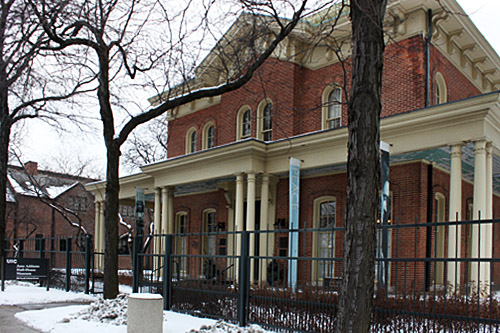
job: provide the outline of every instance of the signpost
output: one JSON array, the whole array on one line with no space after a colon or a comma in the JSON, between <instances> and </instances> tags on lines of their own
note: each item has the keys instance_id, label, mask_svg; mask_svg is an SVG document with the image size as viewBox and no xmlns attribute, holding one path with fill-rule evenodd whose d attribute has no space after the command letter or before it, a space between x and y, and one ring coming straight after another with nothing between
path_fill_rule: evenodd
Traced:
<instances>
[{"instance_id":1,"label":"signpost","mask_svg":"<svg viewBox=\"0 0 500 333\"><path fill-rule=\"evenodd\" d=\"M289 230L298 230L299 224L299 193L300 171L300 160L294 158L290 158L289 183ZM289 231L289 257L298 258L299 236L297 231ZM290 259L288 270L288 282L290 288L295 289L297 282L297 259Z\"/></svg>"},{"instance_id":2,"label":"signpost","mask_svg":"<svg viewBox=\"0 0 500 333\"><path fill-rule=\"evenodd\" d=\"M4 267L2 279L2 292L4 289L4 280L36 280L47 279L47 291L49 287L48 278L48 271L49 273L48 264L48 259L34 258L4 258Z\"/></svg>"}]
</instances>

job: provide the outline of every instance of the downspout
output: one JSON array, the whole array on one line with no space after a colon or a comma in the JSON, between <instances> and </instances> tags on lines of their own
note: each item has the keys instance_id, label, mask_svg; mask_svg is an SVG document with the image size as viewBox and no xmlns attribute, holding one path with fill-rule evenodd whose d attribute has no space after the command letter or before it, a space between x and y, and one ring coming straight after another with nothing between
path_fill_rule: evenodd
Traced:
<instances>
[{"instance_id":1,"label":"downspout","mask_svg":"<svg viewBox=\"0 0 500 333\"><path fill-rule=\"evenodd\" d=\"M425 39L425 106L426 108L430 106L430 46L432 38L433 29L432 28L432 10L428 8L427 17L427 36Z\"/></svg>"},{"instance_id":2,"label":"downspout","mask_svg":"<svg viewBox=\"0 0 500 333\"><path fill-rule=\"evenodd\" d=\"M432 258L432 228L431 223L433 219L433 205L434 201L433 190L433 165L429 163L428 167L427 188L427 222L428 226L426 228L426 259ZM426 260L425 265L425 281L424 279L425 286L425 290L428 291L431 283L431 262Z\"/></svg>"}]
</instances>

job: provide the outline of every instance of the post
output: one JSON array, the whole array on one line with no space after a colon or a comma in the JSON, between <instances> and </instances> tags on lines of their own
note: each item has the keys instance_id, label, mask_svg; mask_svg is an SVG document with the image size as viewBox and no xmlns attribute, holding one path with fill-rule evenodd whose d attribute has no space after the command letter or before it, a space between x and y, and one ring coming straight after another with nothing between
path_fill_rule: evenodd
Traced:
<instances>
[{"instance_id":1,"label":"post","mask_svg":"<svg viewBox=\"0 0 500 333\"><path fill-rule=\"evenodd\" d=\"M85 240L85 294L89 294L90 284L89 282L90 278L91 256L92 256L91 251L92 242L91 241L91 236L87 234Z\"/></svg>"},{"instance_id":2,"label":"post","mask_svg":"<svg viewBox=\"0 0 500 333\"><path fill-rule=\"evenodd\" d=\"M137 293L138 291L139 278L138 265L138 247L139 249L138 242L138 238L136 235L133 240L133 267L132 265L133 273L133 281L132 283L133 293Z\"/></svg>"},{"instance_id":3,"label":"post","mask_svg":"<svg viewBox=\"0 0 500 333\"><path fill-rule=\"evenodd\" d=\"M24 244L24 240L20 239L22 240L19 240L19 251L18 256L19 258L23 258Z\"/></svg>"},{"instance_id":4,"label":"post","mask_svg":"<svg viewBox=\"0 0 500 333\"><path fill-rule=\"evenodd\" d=\"M173 236L169 234L165 236L165 245L163 273L163 302L164 300L163 309L166 310L170 310L172 303L172 259L171 261L172 248Z\"/></svg>"},{"instance_id":5,"label":"post","mask_svg":"<svg viewBox=\"0 0 500 333\"><path fill-rule=\"evenodd\" d=\"M71 280L71 238L68 237L66 240L66 281L65 285L67 293L69 290L70 292Z\"/></svg>"},{"instance_id":6,"label":"post","mask_svg":"<svg viewBox=\"0 0 500 333\"><path fill-rule=\"evenodd\" d=\"M239 259L240 263L239 268L239 289L238 312L238 321L240 326L243 327L247 325L248 317L248 308L249 294L250 282L249 275L250 271L249 250L249 234L246 230L241 233L241 253Z\"/></svg>"}]
</instances>

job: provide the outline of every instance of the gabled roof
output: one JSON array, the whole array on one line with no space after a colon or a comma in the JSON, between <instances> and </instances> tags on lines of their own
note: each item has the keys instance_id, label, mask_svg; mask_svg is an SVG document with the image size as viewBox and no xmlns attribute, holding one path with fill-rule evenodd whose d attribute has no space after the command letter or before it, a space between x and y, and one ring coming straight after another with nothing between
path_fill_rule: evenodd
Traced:
<instances>
[{"instance_id":1,"label":"gabled roof","mask_svg":"<svg viewBox=\"0 0 500 333\"><path fill-rule=\"evenodd\" d=\"M78 177L65 174L39 170L34 174L29 173L21 167L15 166L8 166L8 170L7 175L9 186L7 186L7 201L15 202L15 195L19 195L55 199L76 186L80 183L84 184L94 180L81 177Z\"/></svg>"}]
</instances>

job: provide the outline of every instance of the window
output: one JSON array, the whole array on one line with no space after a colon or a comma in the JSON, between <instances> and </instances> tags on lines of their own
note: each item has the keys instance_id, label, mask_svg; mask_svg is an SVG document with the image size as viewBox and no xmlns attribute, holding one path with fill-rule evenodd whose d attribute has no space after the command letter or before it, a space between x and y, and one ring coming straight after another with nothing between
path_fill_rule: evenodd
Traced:
<instances>
[{"instance_id":1,"label":"window","mask_svg":"<svg viewBox=\"0 0 500 333\"><path fill-rule=\"evenodd\" d=\"M60 239L59 242L59 250L62 251L66 251L67 246L67 242L66 239Z\"/></svg>"},{"instance_id":2,"label":"window","mask_svg":"<svg viewBox=\"0 0 500 333\"><path fill-rule=\"evenodd\" d=\"M322 129L326 129L337 128L341 126L341 115L342 107L341 103L342 91L339 87L335 87L329 86L324 91L322 99Z\"/></svg>"},{"instance_id":3,"label":"window","mask_svg":"<svg viewBox=\"0 0 500 333\"><path fill-rule=\"evenodd\" d=\"M442 74L438 72L435 77L435 105L437 105L442 104L447 102L447 91L446 84L444 78Z\"/></svg>"},{"instance_id":4,"label":"window","mask_svg":"<svg viewBox=\"0 0 500 333\"><path fill-rule=\"evenodd\" d=\"M263 125L262 136L264 141L272 141L272 115L273 107L272 103L268 103L265 107L263 113Z\"/></svg>"},{"instance_id":5,"label":"window","mask_svg":"<svg viewBox=\"0 0 500 333\"><path fill-rule=\"evenodd\" d=\"M74 211L78 211L83 212L81 211L86 211L86 198L81 196L72 196L71 198L70 196L71 203L71 207Z\"/></svg>"},{"instance_id":6,"label":"window","mask_svg":"<svg viewBox=\"0 0 500 333\"><path fill-rule=\"evenodd\" d=\"M189 129L186 135L186 152L187 154L196 152L197 150L197 133L195 128L194 127L190 129Z\"/></svg>"},{"instance_id":7,"label":"window","mask_svg":"<svg viewBox=\"0 0 500 333\"><path fill-rule=\"evenodd\" d=\"M187 236L178 234L182 234L187 232L187 212L180 212L176 214L175 227L175 234L177 234L175 238L174 245L174 253L178 255L187 255ZM175 261L176 268L174 265L175 272L177 273L177 276L185 276L187 271L187 257L178 257Z\"/></svg>"},{"instance_id":8,"label":"window","mask_svg":"<svg viewBox=\"0 0 500 333\"><path fill-rule=\"evenodd\" d=\"M43 234L36 234L35 237L35 251L40 251L44 250L44 243Z\"/></svg>"},{"instance_id":9,"label":"window","mask_svg":"<svg viewBox=\"0 0 500 333\"><path fill-rule=\"evenodd\" d=\"M251 136L251 111L249 107L250 106L242 106L238 112L237 117L237 128L236 139L239 140L247 138Z\"/></svg>"},{"instance_id":10,"label":"window","mask_svg":"<svg viewBox=\"0 0 500 333\"><path fill-rule=\"evenodd\" d=\"M135 217L135 207L131 206L120 206L120 215L123 217Z\"/></svg>"},{"instance_id":11,"label":"window","mask_svg":"<svg viewBox=\"0 0 500 333\"><path fill-rule=\"evenodd\" d=\"M203 132L203 149L207 149L212 148L215 146L215 128L212 122L208 122L204 127Z\"/></svg>"},{"instance_id":12,"label":"window","mask_svg":"<svg viewBox=\"0 0 500 333\"><path fill-rule=\"evenodd\" d=\"M266 100L261 101L258 108L258 117L257 115L258 121L257 128L258 138L265 141L272 141L273 139L272 131L273 105L269 99L264 99Z\"/></svg>"},{"instance_id":13,"label":"window","mask_svg":"<svg viewBox=\"0 0 500 333\"><path fill-rule=\"evenodd\" d=\"M315 232L313 236L313 242L314 246L313 251L313 256L318 258L333 259L335 256L335 234L334 230L336 219L336 201L334 197L322 197L314 200L314 228L321 229ZM316 279L321 281L326 285L330 283L330 280L334 278L334 260L321 260L313 266L313 273Z\"/></svg>"},{"instance_id":14,"label":"window","mask_svg":"<svg viewBox=\"0 0 500 333\"><path fill-rule=\"evenodd\" d=\"M208 209L203 214L203 232L206 233L216 232L217 230L216 215L216 211L212 209ZM212 255L216 255L216 234L212 235L205 235L203 240L203 244L204 254Z\"/></svg>"}]
</instances>

